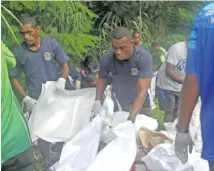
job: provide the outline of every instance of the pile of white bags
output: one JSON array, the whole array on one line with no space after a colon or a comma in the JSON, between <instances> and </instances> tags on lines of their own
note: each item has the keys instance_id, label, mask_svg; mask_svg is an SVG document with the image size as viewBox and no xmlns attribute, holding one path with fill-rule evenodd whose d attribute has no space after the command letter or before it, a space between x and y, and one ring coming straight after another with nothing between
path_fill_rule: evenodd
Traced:
<instances>
[{"instance_id":1,"label":"pile of white bags","mask_svg":"<svg viewBox=\"0 0 214 171\"><path fill-rule=\"evenodd\" d=\"M55 86L54 82L47 82L43 87L42 92L35 108L31 115L28 123L31 137L33 142L40 138L52 143L57 142L65 142L69 140L75 136L90 120L91 112L95 97L95 88L91 88L75 90L70 91L64 90L59 93L55 90Z\"/></svg>"},{"instance_id":2,"label":"pile of white bags","mask_svg":"<svg viewBox=\"0 0 214 171\"><path fill-rule=\"evenodd\" d=\"M137 148L136 143L135 126L130 121L126 121L128 116L126 112L125 113L121 111L114 114L113 109L113 102L108 94L102 108L101 115L97 116L80 131L73 139L66 143L63 148L59 162L55 163L51 168L55 171L110 171L129 171L135 159ZM105 142L108 144L98 153L98 144L105 139L109 140Z\"/></svg>"},{"instance_id":3,"label":"pile of white bags","mask_svg":"<svg viewBox=\"0 0 214 171\"><path fill-rule=\"evenodd\" d=\"M208 162L202 159L200 155L201 155L202 142L201 138L200 129L200 122L199 118L200 112L201 101L199 100L194 110L190 124L190 134L195 144L192 154L188 154L189 156L188 162L186 164L182 164L178 158L176 156L174 150L174 143L172 144L160 144L152 148L152 150L145 156L141 159L151 171L203 171L209 171ZM177 121L173 122L175 123L165 123L165 128L166 126L167 131L161 131L161 132L174 142L175 140L176 133L176 129L175 127L177 123Z\"/></svg>"},{"instance_id":4,"label":"pile of white bags","mask_svg":"<svg viewBox=\"0 0 214 171\"><path fill-rule=\"evenodd\" d=\"M108 170L115 171L129 171L134 161L136 154L137 147L136 146L136 139L134 125L129 121L124 122L119 124L114 130L115 138L110 142L96 155L98 151L98 144L100 143L101 133L102 128L104 125L104 121L98 115L85 127L77 134L75 138L66 143L62 151L60 159L56 164L51 167L54 171L110 171Z\"/></svg>"}]
</instances>

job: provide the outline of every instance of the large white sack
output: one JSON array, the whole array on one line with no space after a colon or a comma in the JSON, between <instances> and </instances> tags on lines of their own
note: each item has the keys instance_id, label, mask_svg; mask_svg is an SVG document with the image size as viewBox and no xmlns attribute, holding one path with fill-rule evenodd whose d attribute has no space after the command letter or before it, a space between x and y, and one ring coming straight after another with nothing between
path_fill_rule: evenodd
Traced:
<instances>
[{"instance_id":1,"label":"large white sack","mask_svg":"<svg viewBox=\"0 0 214 171\"><path fill-rule=\"evenodd\" d=\"M51 168L55 171L85 171L88 165L92 162L95 157L97 153L98 148L100 139L102 124L102 122L99 116L98 116L91 121L93 122L88 123L74 138L65 144L62 150L61 156L59 161Z\"/></svg>"},{"instance_id":2,"label":"large white sack","mask_svg":"<svg viewBox=\"0 0 214 171\"><path fill-rule=\"evenodd\" d=\"M124 122L126 123L122 123L117 126L114 130L114 132L116 136L116 138L107 145L103 150L99 152L95 159L86 171L129 171L135 159L137 150L136 143L135 129L133 124L129 121Z\"/></svg>"},{"instance_id":3,"label":"large white sack","mask_svg":"<svg viewBox=\"0 0 214 171\"><path fill-rule=\"evenodd\" d=\"M95 97L95 88L91 88L75 90L69 91L65 90L59 93L55 91L55 86L54 82L47 82L44 87L42 93L39 98L35 109L31 115L28 123L32 140L33 142L40 138L45 140L49 142L58 142L67 141L74 137L89 121L93 104Z\"/></svg>"},{"instance_id":4,"label":"large white sack","mask_svg":"<svg viewBox=\"0 0 214 171\"><path fill-rule=\"evenodd\" d=\"M189 154L189 159L187 163L186 164L182 164L178 158L176 156L174 150L174 145L172 144L161 144L156 146L147 154L147 155L142 158L142 161L146 163L147 168L151 170L152 171L209 171L208 162L204 160L200 157L200 154L195 152L195 150L194 149L192 154Z\"/></svg>"}]
</instances>

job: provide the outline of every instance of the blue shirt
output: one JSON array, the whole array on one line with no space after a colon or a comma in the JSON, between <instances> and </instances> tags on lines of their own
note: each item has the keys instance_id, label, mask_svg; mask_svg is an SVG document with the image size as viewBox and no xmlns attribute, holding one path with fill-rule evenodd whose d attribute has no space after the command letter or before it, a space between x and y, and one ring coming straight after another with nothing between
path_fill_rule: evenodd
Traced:
<instances>
[{"instance_id":1,"label":"blue shirt","mask_svg":"<svg viewBox=\"0 0 214 171\"><path fill-rule=\"evenodd\" d=\"M112 91L115 93L116 97L120 104L123 110L123 111L127 111L131 110L129 108L132 104L137 95L137 94L138 79L145 78L152 78L153 74L152 69L152 56L143 48L139 46L134 46L134 52L133 54L127 62L123 63L122 63L116 59L115 54L113 49L109 51L106 55L102 56L100 60L100 65L99 76L107 80L111 78L112 87Z\"/></svg>"},{"instance_id":2,"label":"blue shirt","mask_svg":"<svg viewBox=\"0 0 214 171\"><path fill-rule=\"evenodd\" d=\"M195 19L194 26L190 36L190 40L189 42L187 62L186 67L186 74L196 74L198 83L199 91L200 96L202 101L201 114L201 123L203 146L202 157L207 160L214 161L214 133L213 135L214 129L214 3L211 3L204 8Z\"/></svg>"},{"instance_id":3,"label":"blue shirt","mask_svg":"<svg viewBox=\"0 0 214 171\"><path fill-rule=\"evenodd\" d=\"M19 45L17 47L13 49L13 53L16 59L16 67L11 70L10 71L10 75L13 79L19 76L23 71L25 75L26 86L28 93L31 98L38 99L41 92L42 84L42 83L46 83L46 81L55 81L58 79L56 61L60 66L66 63L69 59L57 41L54 39L49 38L41 37L41 41L40 48L36 51L30 51L25 43L21 44L21 49Z\"/></svg>"}]
</instances>

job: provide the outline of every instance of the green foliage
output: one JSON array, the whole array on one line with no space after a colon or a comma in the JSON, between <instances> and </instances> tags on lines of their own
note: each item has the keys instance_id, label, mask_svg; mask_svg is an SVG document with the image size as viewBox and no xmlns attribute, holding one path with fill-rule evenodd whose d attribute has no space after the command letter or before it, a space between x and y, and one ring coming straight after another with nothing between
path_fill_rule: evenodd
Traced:
<instances>
[{"instance_id":1,"label":"green foliage","mask_svg":"<svg viewBox=\"0 0 214 171\"><path fill-rule=\"evenodd\" d=\"M114 28L119 26L123 26L127 27L133 31L136 30L140 32L142 41L150 45L153 42L159 42L166 50L173 44L177 42L187 40L192 26L192 21L194 17L200 10L205 4L205 2L163 1L129 1L131 2L123 1L93 1L88 3L88 5L93 12L99 16L96 20L95 26L97 26L100 34L98 43L89 52L94 56L98 57L103 55L103 53L111 47L110 40L108 36ZM157 66L156 61L159 61L159 59L154 59L154 66ZM105 37L103 36L103 32L105 33Z\"/></svg>"},{"instance_id":2,"label":"green foliage","mask_svg":"<svg viewBox=\"0 0 214 171\"><path fill-rule=\"evenodd\" d=\"M57 39L67 54L76 59L72 60L77 62L82 58L83 54L87 52L90 47L93 47L98 37L94 36L90 33L95 19L96 15L87 8L82 2L66 1L5 1L1 3L8 9L16 16L20 16L24 14L28 14L32 16L35 16L41 28L41 35ZM8 26L3 21L2 24L2 38L9 48L11 47L17 44L17 43L8 30ZM19 42L23 40L22 39L19 33L18 22L11 17L6 11L2 10L2 13L5 17L13 31Z\"/></svg>"}]
</instances>

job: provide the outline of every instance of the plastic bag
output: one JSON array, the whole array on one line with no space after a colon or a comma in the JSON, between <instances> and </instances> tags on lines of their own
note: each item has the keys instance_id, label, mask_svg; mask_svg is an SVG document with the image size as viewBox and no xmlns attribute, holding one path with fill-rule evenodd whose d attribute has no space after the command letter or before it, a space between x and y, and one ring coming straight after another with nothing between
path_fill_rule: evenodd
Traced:
<instances>
[{"instance_id":1,"label":"plastic bag","mask_svg":"<svg viewBox=\"0 0 214 171\"><path fill-rule=\"evenodd\" d=\"M45 140L49 142L60 142L67 141L74 137L89 121L90 117L92 108L95 96L95 88L91 88L68 91L66 90L59 92L55 91L55 82L47 82L43 87L42 93L39 98L36 107L31 115L28 123L31 137L33 142L40 138Z\"/></svg>"},{"instance_id":2,"label":"plastic bag","mask_svg":"<svg viewBox=\"0 0 214 171\"><path fill-rule=\"evenodd\" d=\"M136 156L136 149L137 149L136 145L136 141L135 130L134 125L129 121L124 122L126 123L122 123L117 126L114 130L114 132L116 136L116 138L107 145L103 150L99 152L94 161L86 170L87 171L129 171L131 168Z\"/></svg>"},{"instance_id":3,"label":"plastic bag","mask_svg":"<svg viewBox=\"0 0 214 171\"><path fill-rule=\"evenodd\" d=\"M106 117L109 119L105 120L104 121L104 127L102 132L101 141L102 141L107 144L114 139L115 139L116 135L114 129L121 123L122 123L126 122L129 115L129 113L127 112L121 111L117 111L119 112L115 112L112 116ZM101 116L102 118L102 115Z\"/></svg>"},{"instance_id":4,"label":"plastic bag","mask_svg":"<svg viewBox=\"0 0 214 171\"><path fill-rule=\"evenodd\" d=\"M140 128L142 128L154 131L155 130L158 128L158 123L156 119L152 118L142 114L138 114L140 115L137 115L135 122L135 128L137 132Z\"/></svg>"},{"instance_id":5,"label":"plastic bag","mask_svg":"<svg viewBox=\"0 0 214 171\"><path fill-rule=\"evenodd\" d=\"M175 156L174 147L174 145L172 144L161 144L156 146L147 154L147 155L142 158L142 160L151 171L203 171L209 171L208 162L204 160L201 158L199 153L195 153L194 149L192 154L189 154L189 159L187 163L186 164L182 164L179 159Z\"/></svg>"},{"instance_id":6,"label":"plastic bag","mask_svg":"<svg viewBox=\"0 0 214 171\"><path fill-rule=\"evenodd\" d=\"M101 122L100 116L98 116L91 121L93 122L88 123L75 137L64 145L59 162L56 163L51 169L55 171L85 171L88 165L92 162L95 157L97 153L99 143L100 139L102 124L102 120Z\"/></svg>"}]
</instances>

